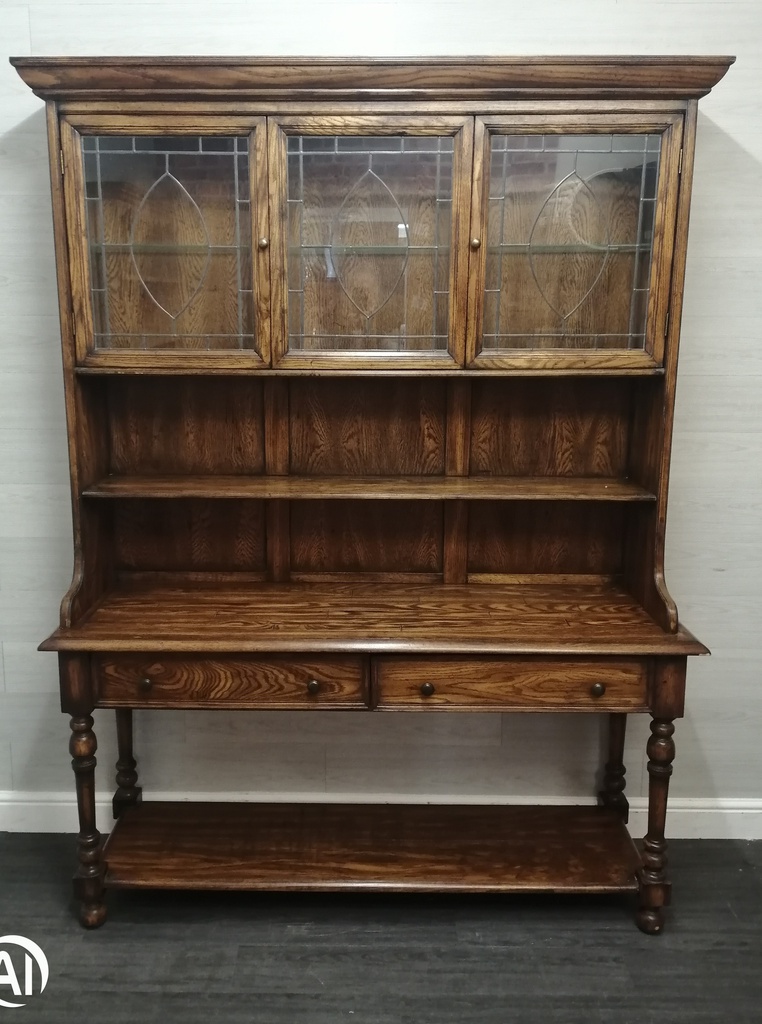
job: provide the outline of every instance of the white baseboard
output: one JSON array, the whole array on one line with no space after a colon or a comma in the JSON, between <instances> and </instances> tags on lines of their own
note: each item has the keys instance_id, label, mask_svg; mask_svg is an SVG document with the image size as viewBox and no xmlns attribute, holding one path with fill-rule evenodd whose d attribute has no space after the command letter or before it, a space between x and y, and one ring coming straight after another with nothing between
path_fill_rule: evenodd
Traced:
<instances>
[{"instance_id":1,"label":"white baseboard","mask_svg":"<svg viewBox=\"0 0 762 1024\"><path fill-rule=\"evenodd\" d=\"M696 798L675 798L669 801L667 838L762 840L762 799ZM430 797L421 794L271 793L183 793L152 792L149 797L153 800L222 801L297 802L451 803L486 804L514 803L529 804L572 804L586 802L570 798L536 797L515 797L505 801L478 797L442 796ZM57 793L0 791L0 832L76 832L78 827L76 805L72 795ZM642 836L646 830L646 798L634 798L630 800L631 809L629 827L633 836ZM113 822L110 799L98 799L96 808L99 830L109 832Z\"/></svg>"}]
</instances>

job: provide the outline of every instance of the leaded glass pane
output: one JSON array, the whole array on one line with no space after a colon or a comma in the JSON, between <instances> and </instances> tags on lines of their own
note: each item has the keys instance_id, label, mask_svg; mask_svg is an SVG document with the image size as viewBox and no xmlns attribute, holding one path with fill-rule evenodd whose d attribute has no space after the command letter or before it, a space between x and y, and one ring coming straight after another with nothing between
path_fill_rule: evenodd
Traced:
<instances>
[{"instance_id":1,"label":"leaded glass pane","mask_svg":"<svg viewBox=\"0 0 762 1024\"><path fill-rule=\"evenodd\" d=\"M249 349L254 347L248 137L151 136L85 136L83 148L95 347L101 349Z\"/></svg>"},{"instance_id":2,"label":"leaded glass pane","mask_svg":"<svg viewBox=\"0 0 762 1024\"><path fill-rule=\"evenodd\" d=\"M643 349L645 340L656 196L661 136L640 134L540 135L494 135L491 150L483 343L484 350L596 348Z\"/></svg>"},{"instance_id":3,"label":"leaded glass pane","mask_svg":"<svg viewBox=\"0 0 762 1024\"><path fill-rule=\"evenodd\" d=\"M426 136L289 136L287 145L288 195L288 327L290 351L446 351L448 344L449 283L452 204L453 138Z\"/></svg>"}]
</instances>

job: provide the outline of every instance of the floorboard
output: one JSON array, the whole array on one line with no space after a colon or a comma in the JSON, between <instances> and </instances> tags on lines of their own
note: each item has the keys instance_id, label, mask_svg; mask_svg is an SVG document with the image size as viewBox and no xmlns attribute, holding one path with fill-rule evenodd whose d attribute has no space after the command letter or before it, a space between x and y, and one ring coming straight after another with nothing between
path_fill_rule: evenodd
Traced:
<instances>
[{"instance_id":1,"label":"floorboard","mask_svg":"<svg viewBox=\"0 0 762 1024\"><path fill-rule=\"evenodd\" d=\"M685 1024L760 1024L762 997L762 842L679 841L671 844L675 899L664 935L648 938L633 927L629 897L593 896L396 895L114 892L109 895L110 918L100 931L84 932L73 918L69 882L74 860L72 836L0 834L0 934L22 934L41 944L50 962L50 981L44 994L32 997L17 1017L33 1024L80 1024L84 1019L113 1024L207 1024L211 1022L273 1024Z\"/></svg>"}]
</instances>

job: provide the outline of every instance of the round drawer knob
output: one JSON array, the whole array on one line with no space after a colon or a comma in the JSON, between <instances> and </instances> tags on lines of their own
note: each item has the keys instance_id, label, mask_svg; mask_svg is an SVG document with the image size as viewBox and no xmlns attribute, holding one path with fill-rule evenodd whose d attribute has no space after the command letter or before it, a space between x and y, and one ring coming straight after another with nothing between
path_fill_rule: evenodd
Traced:
<instances>
[{"instance_id":1,"label":"round drawer knob","mask_svg":"<svg viewBox=\"0 0 762 1024\"><path fill-rule=\"evenodd\" d=\"M139 683L139 687L141 691L146 692L151 691L153 684L152 678L146 676L140 679Z\"/></svg>"},{"instance_id":2,"label":"round drawer knob","mask_svg":"<svg viewBox=\"0 0 762 1024\"><path fill-rule=\"evenodd\" d=\"M599 682L594 684L590 688L590 693L593 698L599 698L603 696L606 692L606 688L605 684Z\"/></svg>"},{"instance_id":3,"label":"round drawer knob","mask_svg":"<svg viewBox=\"0 0 762 1024\"><path fill-rule=\"evenodd\" d=\"M317 679L312 679L308 681L307 686L308 693L313 696L318 694L320 687L320 683Z\"/></svg>"},{"instance_id":4,"label":"round drawer knob","mask_svg":"<svg viewBox=\"0 0 762 1024\"><path fill-rule=\"evenodd\" d=\"M425 682L420 686L420 690L421 694L425 697L430 697L435 693L435 689L434 685L430 682Z\"/></svg>"},{"instance_id":5,"label":"round drawer knob","mask_svg":"<svg viewBox=\"0 0 762 1024\"><path fill-rule=\"evenodd\" d=\"M470 243L471 249L475 251L479 249L481 245L481 239L476 237L472 238Z\"/></svg>"},{"instance_id":6,"label":"round drawer knob","mask_svg":"<svg viewBox=\"0 0 762 1024\"><path fill-rule=\"evenodd\" d=\"M268 250L269 245L269 239L266 237L261 237L258 241L258 248L262 251Z\"/></svg>"}]
</instances>

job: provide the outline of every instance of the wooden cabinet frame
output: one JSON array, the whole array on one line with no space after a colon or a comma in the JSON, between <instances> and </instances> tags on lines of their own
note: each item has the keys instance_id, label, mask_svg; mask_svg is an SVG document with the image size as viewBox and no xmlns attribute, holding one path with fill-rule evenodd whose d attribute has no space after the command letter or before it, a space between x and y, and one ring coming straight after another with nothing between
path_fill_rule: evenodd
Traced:
<instances>
[{"instance_id":1,"label":"wooden cabinet frame","mask_svg":"<svg viewBox=\"0 0 762 1024\"><path fill-rule=\"evenodd\" d=\"M171 58L20 58L13 61L25 82L46 99L74 523L74 573L57 629L40 647L58 653L62 710L69 715L79 818L76 893L82 925L95 928L106 920L105 890L110 887L636 893L638 927L660 933L670 893L665 826L675 720L683 715L687 658L708 652L682 625L663 576L666 506L697 104L733 63L729 57L525 57L398 60ZM254 708L367 713L477 711L596 713L607 717L608 743L597 807L467 807L142 803L131 718L136 709ZM645 350L481 351L489 132L660 133L662 140ZM454 135L455 145L448 351L427 353L289 352L287 346L286 136L291 134ZM256 299L256 350L203 352L94 349L81 134L245 134L250 138L253 292ZM648 830L639 850L626 829L624 742L629 713L650 713ZM95 708L114 710L118 747L113 831L104 843L95 821Z\"/></svg>"},{"instance_id":2,"label":"wooden cabinet frame","mask_svg":"<svg viewBox=\"0 0 762 1024\"><path fill-rule=\"evenodd\" d=\"M216 115L198 114L188 116L137 112L115 116L100 114L68 115L61 120L61 148L68 245L73 291L73 323L77 361L80 367L129 368L137 370L158 370L179 363L188 368L232 368L239 365L262 369L270 364L270 281L268 253L259 249L257 239L268 236L266 123L263 117L241 116L230 113ZM256 347L248 352L164 351L133 351L96 349L94 342L93 312L90 301L91 279L86 222L82 137L101 133L112 136L183 136L195 134L202 136L248 136L250 176L252 279Z\"/></svg>"},{"instance_id":3,"label":"wooden cabinet frame","mask_svg":"<svg viewBox=\"0 0 762 1024\"><path fill-rule=\"evenodd\" d=\"M433 113L423 117L366 115L348 112L339 117L282 115L268 119L268 145L270 178L273 322L273 367L280 369L338 368L343 369L414 369L423 370L462 367L464 359L468 265L467 227L470 207L473 119ZM334 135L361 136L407 135L420 136L442 135L454 137L453 187L451 243L449 335L447 352L324 352L288 352L287 234L285 223L287 170L286 165L286 140L289 135Z\"/></svg>"},{"instance_id":4,"label":"wooden cabinet frame","mask_svg":"<svg viewBox=\"0 0 762 1024\"><path fill-rule=\"evenodd\" d=\"M516 134L629 134L660 134L663 139L657 188L651 280L644 350L532 350L488 352L481 347L484 306L483 302L487 248L484 244L471 253L469 272L469 309L466 365L470 367L490 369L602 370L652 368L662 366L668 322L672 265L683 142L683 117L678 114L655 116L646 111L642 113L571 114L557 111L544 114L517 114L476 118L474 155L474 183L470 233L474 239L486 239L489 188L490 134L500 131Z\"/></svg>"}]
</instances>

